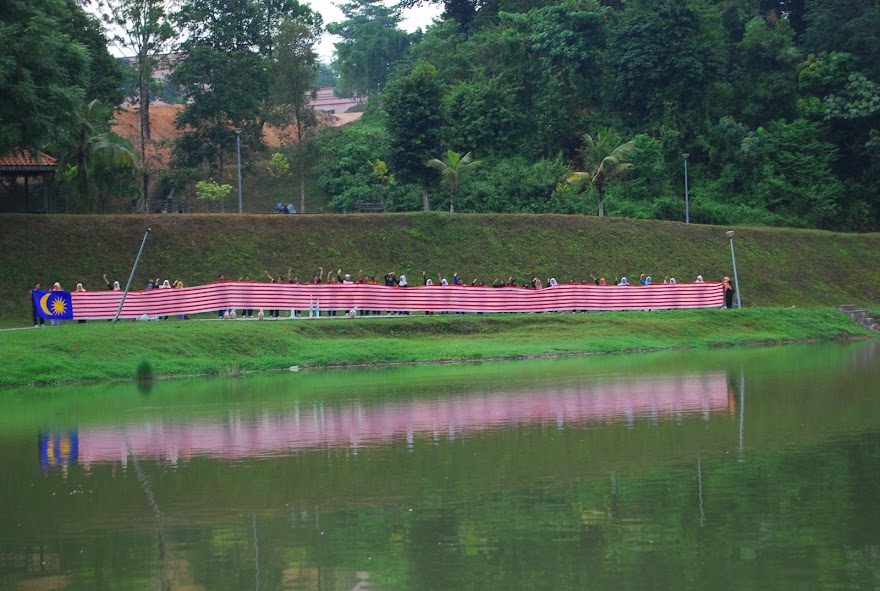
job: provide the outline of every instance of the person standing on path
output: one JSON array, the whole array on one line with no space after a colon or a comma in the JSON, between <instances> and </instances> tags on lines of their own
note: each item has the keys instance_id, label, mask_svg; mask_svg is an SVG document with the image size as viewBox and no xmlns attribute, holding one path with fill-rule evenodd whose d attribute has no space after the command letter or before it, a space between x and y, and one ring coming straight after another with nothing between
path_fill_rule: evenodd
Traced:
<instances>
[{"instance_id":1,"label":"person standing on path","mask_svg":"<svg viewBox=\"0 0 880 591\"><path fill-rule=\"evenodd\" d=\"M36 282L34 286L30 292L30 296L32 307L32 316L35 328L39 327L41 328L45 326L44 319L38 315L37 310L37 306L36 302L34 298L34 292L42 289L40 282Z\"/></svg>"},{"instance_id":2,"label":"person standing on path","mask_svg":"<svg viewBox=\"0 0 880 591\"><path fill-rule=\"evenodd\" d=\"M725 307L729 309L733 308L733 302L734 288L732 285L729 277L725 276L723 280Z\"/></svg>"}]
</instances>

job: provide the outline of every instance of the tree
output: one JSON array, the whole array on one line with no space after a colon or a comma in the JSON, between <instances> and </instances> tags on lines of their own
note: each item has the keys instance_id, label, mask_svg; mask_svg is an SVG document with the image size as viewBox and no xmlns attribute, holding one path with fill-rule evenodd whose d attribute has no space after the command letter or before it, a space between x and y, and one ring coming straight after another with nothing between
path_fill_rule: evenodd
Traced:
<instances>
[{"instance_id":1,"label":"tree","mask_svg":"<svg viewBox=\"0 0 880 591\"><path fill-rule=\"evenodd\" d=\"M804 20L808 23L803 38L804 47L810 51L843 51L851 53L856 57L858 68L870 78L876 81L880 80L880 12L876 0L807 0Z\"/></svg>"},{"instance_id":2,"label":"tree","mask_svg":"<svg viewBox=\"0 0 880 591\"><path fill-rule=\"evenodd\" d=\"M586 183L591 185L595 188L598 199L598 213L600 217L604 216L604 204L605 184L609 181L620 176L633 165L625 160L636 147L634 141L619 144L620 138L611 128L603 128L598 133L596 139L589 135L584 136L585 147L582 153L583 161L586 171L569 173L565 179L571 183Z\"/></svg>"},{"instance_id":3,"label":"tree","mask_svg":"<svg viewBox=\"0 0 880 591\"><path fill-rule=\"evenodd\" d=\"M211 0L190 0L182 6L176 18L187 38L181 46L185 56L171 75L173 82L179 85L185 100L185 106L176 119L175 126L183 132L175 141L172 157L175 168L193 168L206 165L222 183L223 165L236 146L233 129L241 129L241 146L244 153L262 147L262 129L269 95L267 65L259 50L271 45L263 35L264 16L260 4L252 0L232 0L221 7Z\"/></svg>"},{"instance_id":4,"label":"tree","mask_svg":"<svg viewBox=\"0 0 880 591\"><path fill-rule=\"evenodd\" d=\"M35 152L42 150L50 143L64 144L77 129L77 120L86 96L89 57L86 48L62 31L62 23L70 16L61 0L6 0L2 5L0 20L0 155L21 148L29 148Z\"/></svg>"},{"instance_id":5,"label":"tree","mask_svg":"<svg viewBox=\"0 0 880 591\"><path fill-rule=\"evenodd\" d=\"M338 70L338 61L335 60L329 64L321 63L319 65L319 72L314 85L319 88L328 87L336 87L338 83L338 79L339 75Z\"/></svg>"},{"instance_id":6,"label":"tree","mask_svg":"<svg viewBox=\"0 0 880 591\"><path fill-rule=\"evenodd\" d=\"M746 177L745 186L737 198L749 205L761 207L799 222L826 229L841 229L845 212L841 206L849 196L832 171L839 157L837 148L829 141L826 126L819 122L796 119L791 122L776 120L747 134L742 143L739 166Z\"/></svg>"},{"instance_id":7,"label":"tree","mask_svg":"<svg viewBox=\"0 0 880 591\"><path fill-rule=\"evenodd\" d=\"M61 21L61 31L85 46L89 56L88 73L88 80L85 90L86 101L97 99L106 105L115 106L121 104L125 97L123 92L124 74L116 59L108 51L108 38L103 32L100 20L85 11L76 0L65 0L68 17Z\"/></svg>"},{"instance_id":8,"label":"tree","mask_svg":"<svg viewBox=\"0 0 880 591\"><path fill-rule=\"evenodd\" d=\"M282 21L274 41L272 97L278 117L283 125L292 122L296 132L295 140L301 201L300 213L305 213L305 198L306 152L305 147L317 125L317 119L308 102L317 95L313 86L319 70L318 58L315 48L321 33L321 22L319 17L306 20L287 18Z\"/></svg>"},{"instance_id":9,"label":"tree","mask_svg":"<svg viewBox=\"0 0 880 591\"><path fill-rule=\"evenodd\" d=\"M263 148L263 126L271 115L270 72L280 25L287 18L298 18L305 21L315 15L294 0L229 0L219 4L213 0L185 0L175 17L186 39L180 47L185 56L172 74L172 81L180 86L186 105L174 123L183 132L174 143L173 164L178 170L193 169L202 166L212 168L217 179L222 180L223 164L235 148L233 129L241 129L240 138L244 161L249 153Z\"/></svg>"},{"instance_id":10,"label":"tree","mask_svg":"<svg viewBox=\"0 0 880 591\"><path fill-rule=\"evenodd\" d=\"M707 91L714 82L723 79L725 64L725 36L716 7L699 0L637 0L627 3L611 47L611 56L616 65L617 107L641 116L651 116L656 120L673 104L678 111L688 111L698 120L703 119L698 112L706 108Z\"/></svg>"},{"instance_id":11,"label":"tree","mask_svg":"<svg viewBox=\"0 0 880 591\"><path fill-rule=\"evenodd\" d=\"M771 119L794 117L797 94L797 67L801 59L801 53L794 45L794 32L786 20L768 20L759 16L747 23L743 37L736 49L736 62L733 78L733 88L740 120L749 125L755 125Z\"/></svg>"},{"instance_id":12,"label":"tree","mask_svg":"<svg viewBox=\"0 0 880 591\"><path fill-rule=\"evenodd\" d=\"M424 211L429 211L429 170L424 164L438 151L440 140L440 129L444 120L442 112L443 92L434 65L420 62L408 75L400 77L389 84L384 95L384 108L387 114L386 125L390 138L390 162L400 178L407 182L420 182L422 188L423 206Z\"/></svg>"},{"instance_id":13,"label":"tree","mask_svg":"<svg viewBox=\"0 0 880 591\"><path fill-rule=\"evenodd\" d=\"M169 6L169 0L101 0L104 22L117 32L113 39L122 47L134 55L133 65L135 69L137 82L135 102L139 105L138 148L140 152L141 163L144 168L142 175L142 198L144 207L149 193L150 171L147 166L147 148L151 140L150 121L151 87L154 72L163 54L167 53L176 35Z\"/></svg>"},{"instance_id":14,"label":"tree","mask_svg":"<svg viewBox=\"0 0 880 591\"><path fill-rule=\"evenodd\" d=\"M59 160L59 168L69 170L65 180L72 183L75 194L74 199L74 208L77 213L93 213L100 210L101 194L100 190L102 178L116 174L124 176L126 171L133 171L136 159L127 142L109 131L107 123L113 109L95 99L90 102L84 107L82 115L78 118L80 125L72 143Z\"/></svg>"},{"instance_id":15,"label":"tree","mask_svg":"<svg viewBox=\"0 0 880 591\"><path fill-rule=\"evenodd\" d=\"M529 113L530 127L522 140L534 146L534 155L551 156L560 151L569 156L574 154L580 142L580 134L586 126L584 119L586 108L598 104L609 85L605 71L610 10L593 0L567 0L519 14L500 13L500 22L504 32L501 37L505 53L503 65L504 77L510 86L515 75L517 83L514 89L521 110Z\"/></svg>"},{"instance_id":16,"label":"tree","mask_svg":"<svg viewBox=\"0 0 880 591\"><path fill-rule=\"evenodd\" d=\"M232 192L232 186L228 184L220 184L212 179L205 181L198 181L196 184L196 195L198 200L210 202L214 202L219 201L221 205L221 213L224 213L224 200Z\"/></svg>"},{"instance_id":17,"label":"tree","mask_svg":"<svg viewBox=\"0 0 880 591\"><path fill-rule=\"evenodd\" d=\"M340 78L339 84L341 93L350 96L368 96L383 89L396 62L401 59L412 40L412 36L399 28L400 16L399 10L385 6L381 0L355 0L339 6L347 20L329 24L327 28L330 33L341 37L342 41L335 44Z\"/></svg>"},{"instance_id":18,"label":"tree","mask_svg":"<svg viewBox=\"0 0 880 591\"><path fill-rule=\"evenodd\" d=\"M409 8L429 3L436 4L442 4L444 11L441 18L455 21L462 28L466 30L471 28L478 15L483 17L482 22L493 22L498 15L500 2L496 0L400 0L399 6Z\"/></svg>"},{"instance_id":19,"label":"tree","mask_svg":"<svg viewBox=\"0 0 880 591\"><path fill-rule=\"evenodd\" d=\"M426 165L438 171L449 183L451 192L450 213L454 213L454 202L458 187L463 177L470 172L473 168L482 162L478 160L473 160L471 151L462 156L461 154L452 150L448 150L444 161L434 158L427 161Z\"/></svg>"}]
</instances>

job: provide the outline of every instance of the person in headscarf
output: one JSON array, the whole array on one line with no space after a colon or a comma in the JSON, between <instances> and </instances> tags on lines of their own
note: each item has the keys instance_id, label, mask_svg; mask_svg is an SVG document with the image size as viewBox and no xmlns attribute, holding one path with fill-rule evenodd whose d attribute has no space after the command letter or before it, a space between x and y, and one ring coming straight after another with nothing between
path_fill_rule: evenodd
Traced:
<instances>
[{"instance_id":1,"label":"person in headscarf","mask_svg":"<svg viewBox=\"0 0 880 591\"><path fill-rule=\"evenodd\" d=\"M77 283L75 290L75 292L85 292L87 291L84 287L82 283ZM79 319L77 323L82 324L86 323L86 320L82 319Z\"/></svg>"},{"instance_id":2,"label":"person in headscarf","mask_svg":"<svg viewBox=\"0 0 880 591\"><path fill-rule=\"evenodd\" d=\"M59 282L55 282L52 287L51 291L63 291L63 290ZM53 318L54 319L50 319L50 326L59 326L61 323L61 321Z\"/></svg>"},{"instance_id":3,"label":"person in headscarf","mask_svg":"<svg viewBox=\"0 0 880 591\"><path fill-rule=\"evenodd\" d=\"M734 288L732 285L729 277L725 276L723 280L725 307L729 309L733 308L733 302Z\"/></svg>"},{"instance_id":4,"label":"person in headscarf","mask_svg":"<svg viewBox=\"0 0 880 591\"><path fill-rule=\"evenodd\" d=\"M181 280L174 280L176 281L172 283L172 288L177 289L181 289L185 286ZM188 317L184 314L179 314L177 315L176 316L176 320L184 320Z\"/></svg>"},{"instance_id":5,"label":"person in headscarf","mask_svg":"<svg viewBox=\"0 0 880 591\"><path fill-rule=\"evenodd\" d=\"M160 286L159 289L169 289L172 287L169 280L166 279Z\"/></svg>"},{"instance_id":6,"label":"person in headscarf","mask_svg":"<svg viewBox=\"0 0 880 591\"><path fill-rule=\"evenodd\" d=\"M698 275L696 279L695 283L704 283L704 280L702 275Z\"/></svg>"},{"instance_id":7,"label":"person in headscarf","mask_svg":"<svg viewBox=\"0 0 880 591\"><path fill-rule=\"evenodd\" d=\"M622 276L618 285L621 286L629 286L630 284L628 282L627 278L624 276Z\"/></svg>"},{"instance_id":8,"label":"person in headscarf","mask_svg":"<svg viewBox=\"0 0 880 591\"><path fill-rule=\"evenodd\" d=\"M558 284L558 280L557 282L556 278L551 277L548 281L548 287L556 287Z\"/></svg>"},{"instance_id":9,"label":"person in headscarf","mask_svg":"<svg viewBox=\"0 0 880 591\"><path fill-rule=\"evenodd\" d=\"M398 285L400 287L404 288L408 287L408 282L406 276L402 274L399 278ZM400 312L400 314L404 315L408 315L411 313L408 311L402 311L404 312Z\"/></svg>"},{"instance_id":10,"label":"person in headscarf","mask_svg":"<svg viewBox=\"0 0 880 591\"><path fill-rule=\"evenodd\" d=\"M103 274L103 279L106 285L108 290L121 291L121 288L118 280L111 283L108 279L106 274Z\"/></svg>"},{"instance_id":11,"label":"person in headscarf","mask_svg":"<svg viewBox=\"0 0 880 591\"><path fill-rule=\"evenodd\" d=\"M652 278L651 276L647 276L643 284L646 285L651 285L652 283Z\"/></svg>"}]
</instances>

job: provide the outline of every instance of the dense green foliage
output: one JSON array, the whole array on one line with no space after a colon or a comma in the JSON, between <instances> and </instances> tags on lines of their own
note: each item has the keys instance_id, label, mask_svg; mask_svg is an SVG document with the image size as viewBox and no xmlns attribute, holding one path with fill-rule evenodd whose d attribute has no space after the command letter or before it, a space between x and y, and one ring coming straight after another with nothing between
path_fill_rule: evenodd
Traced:
<instances>
[{"instance_id":1,"label":"dense green foliage","mask_svg":"<svg viewBox=\"0 0 880 591\"><path fill-rule=\"evenodd\" d=\"M302 204L316 200L306 189L318 182L334 210L351 211L357 201L385 201L391 210L445 209L457 200L460 212L606 213L610 216L684 220L682 154L689 154L690 219L699 223L788 226L864 232L880 229L880 16L876 0L805 0L746 3L739 0L537 0L403 0L391 8L374 0L354 0L342 6L344 19L328 28L339 35L337 61L319 77L329 83L338 74L338 93L371 97L364 117L350 129L325 132L311 142L304 99L319 76L313 53L321 18L296 0L234 0L221 4L200 0L181 1L172 15L165 0L104 0L105 20L120 31L115 40L134 51L141 113L139 147L144 181L141 192L148 190L145 144L149 137L149 75L172 37L182 39L171 83L186 106L177 123L182 135L174 144L172 178L184 194L196 179L221 178L234 156L233 130L240 127L245 171L264 156L263 127L286 111L299 131L295 157ZM100 30L73 0L43 0L31 4L6 0L3 13L0 76L4 93L0 148L76 145L81 107L93 99L114 100L123 85ZM605 133L629 147L608 181L592 175L589 187L571 186L564 178L591 168L591 140ZM446 186L425 163L450 151L472 155L484 164L460 184ZM443 18L424 32L406 33L399 29L400 9L426 1L443 4ZM100 200L75 196L79 210L100 208ZM375 178L371 162L387 162L388 176ZM290 20L286 41L280 39L282 19ZM296 27L307 34L291 44ZM275 52L277 42L297 50Z\"/></svg>"},{"instance_id":2,"label":"dense green foliage","mask_svg":"<svg viewBox=\"0 0 880 591\"><path fill-rule=\"evenodd\" d=\"M880 41L877 3L870 0L846 9L819 2L743 4L734 0L636 0L622 4L580 0L529 2L444 2L444 22L430 28L399 63L389 89L432 67L442 85L436 101L442 118L434 159L447 150L471 152L486 165L459 189L460 211L512 211L595 212L604 200L608 215L684 220L682 153L689 153L691 219L700 223L778 225L864 231L880 228L880 88L876 64ZM401 103L397 93L379 96L383 113L371 112L356 126L386 126L388 134L346 135L347 141L366 141L357 151L378 155L397 152L410 154L412 162L391 158L391 171L400 182L417 183L413 145L425 131L412 120L414 105ZM617 182L595 183L580 200L558 184L567 171L585 170L589 145L584 140L607 128L636 147L626 160L632 165ZM548 173L535 197L524 200L498 170L526 172L535 165ZM338 175L367 177L366 160L355 163L334 162ZM352 202L329 181L323 185L339 209L347 210ZM431 207L446 208L452 194L437 186ZM550 177L560 159L565 171Z\"/></svg>"},{"instance_id":3,"label":"dense green foliage","mask_svg":"<svg viewBox=\"0 0 880 591\"><path fill-rule=\"evenodd\" d=\"M107 198L131 190L135 162L128 142L109 132L113 109L123 99L124 71L109 54L100 22L72 0L48 0L36 2L0 2L0 156L28 148L32 153L48 152L59 161L58 173L52 183L50 210L74 211L88 213L98 211Z\"/></svg>"},{"instance_id":4,"label":"dense green foliage","mask_svg":"<svg viewBox=\"0 0 880 591\"><path fill-rule=\"evenodd\" d=\"M88 98L106 98L86 94L103 91L103 84L90 71L91 56L83 38L94 31L92 24L75 4L59 0L26 1L22 0L3 0L0 4L0 155L23 147L42 151L50 144L67 144L77 125L77 117ZM74 29L69 23L75 18L83 20L90 29ZM106 56L106 45L99 48Z\"/></svg>"},{"instance_id":5,"label":"dense green foliage","mask_svg":"<svg viewBox=\"0 0 880 591\"><path fill-rule=\"evenodd\" d=\"M378 0L356 0L338 6L345 17L345 21L328 24L327 31L342 38L336 45L339 74L337 92L338 96L368 96L383 89L395 63L404 56L406 50L417 35L411 35L397 28L400 18L399 12Z\"/></svg>"}]
</instances>

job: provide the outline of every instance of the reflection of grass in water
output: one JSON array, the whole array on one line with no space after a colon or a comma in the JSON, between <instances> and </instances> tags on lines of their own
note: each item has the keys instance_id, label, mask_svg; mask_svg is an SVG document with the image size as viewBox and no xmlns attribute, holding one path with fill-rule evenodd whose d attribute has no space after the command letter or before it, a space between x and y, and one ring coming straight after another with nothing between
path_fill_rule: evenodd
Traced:
<instances>
[{"instance_id":1,"label":"reflection of grass in water","mask_svg":"<svg viewBox=\"0 0 880 591\"><path fill-rule=\"evenodd\" d=\"M529 357L674 348L705 348L753 343L834 339L847 334L866 334L846 317L830 309L748 309L737 311L713 310L579 314L532 314L447 316L257 322L187 322L66 324L59 329L8 332L0 344L2 358L12 360L0 376L0 385L98 380L132 380L142 359L149 359L152 372L157 377L172 375L231 375L262 370L281 370L291 366L310 367Z\"/></svg>"},{"instance_id":2,"label":"reflection of grass in water","mask_svg":"<svg viewBox=\"0 0 880 591\"><path fill-rule=\"evenodd\" d=\"M148 360L144 360L139 363L135 375L135 379L140 383L151 382L154 378L153 370L151 365Z\"/></svg>"}]
</instances>

